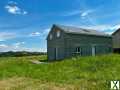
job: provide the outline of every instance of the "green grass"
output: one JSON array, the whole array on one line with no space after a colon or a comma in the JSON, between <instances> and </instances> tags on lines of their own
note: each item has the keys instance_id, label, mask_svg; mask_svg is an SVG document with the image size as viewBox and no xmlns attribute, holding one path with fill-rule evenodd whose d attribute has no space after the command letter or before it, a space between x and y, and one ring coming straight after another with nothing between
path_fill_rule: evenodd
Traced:
<instances>
[{"instance_id":1,"label":"green grass","mask_svg":"<svg viewBox=\"0 0 120 90\"><path fill-rule=\"evenodd\" d=\"M75 57L63 60L63 61L52 62L48 63L42 64L37 65L30 62L30 60L46 60L46 56L36 56L16 57L1 57L0 59L0 88L2 88L4 90L5 87L1 87L2 84L1 83L5 81L6 79L6 82L13 82L13 84L18 84L18 85L17 87L8 85L8 86L10 89L7 90L12 90L11 88L15 88L14 90L29 90L30 87L33 90L62 90L63 88L66 90L109 90L110 88L110 81L113 80L120 80L120 55L116 54L109 54L111 55L106 55L91 57L92 56L86 57ZM19 78L23 78L21 79L21 84L20 86L19 83L15 83L16 81L20 82L19 79ZM9 80L11 77L13 81ZM26 82L24 83L22 83L22 82ZM15 81L14 79L15 77Z\"/></svg>"}]
</instances>

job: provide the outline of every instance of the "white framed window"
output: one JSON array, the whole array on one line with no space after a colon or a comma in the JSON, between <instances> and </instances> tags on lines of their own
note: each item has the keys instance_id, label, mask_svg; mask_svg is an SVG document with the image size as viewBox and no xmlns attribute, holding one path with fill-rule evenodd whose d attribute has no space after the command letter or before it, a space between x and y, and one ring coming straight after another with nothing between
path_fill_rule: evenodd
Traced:
<instances>
[{"instance_id":1,"label":"white framed window","mask_svg":"<svg viewBox=\"0 0 120 90\"><path fill-rule=\"evenodd\" d=\"M56 34L56 35L59 39L61 32L58 30Z\"/></svg>"},{"instance_id":2,"label":"white framed window","mask_svg":"<svg viewBox=\"0 0 120 90\"><path fill-rule=\"evenodd\" d=\"M76 50L76 52L74 53L81 55L82 55L82 48L81 47L77 47Z\"/></svg>"},{"instance_id":3,"label":"white framed window","mask_svg":"<svg viewBox=\"0 0 120 90\"><path fill-rule=\"evenodd\" d=\"M50 35L50 39L51 41L53 37L51 33Z\"/></svg>"},{"instance_id":4,"label":"white framed window","mask_svg":"<svg viewBox=\"0 0 120 90\"><path fill-rule=\"evenodd\" d=\"M79 47L77 47L76 50L76 52L80 53L81 52L81 48Z\"/></svg>"}]
</instances>

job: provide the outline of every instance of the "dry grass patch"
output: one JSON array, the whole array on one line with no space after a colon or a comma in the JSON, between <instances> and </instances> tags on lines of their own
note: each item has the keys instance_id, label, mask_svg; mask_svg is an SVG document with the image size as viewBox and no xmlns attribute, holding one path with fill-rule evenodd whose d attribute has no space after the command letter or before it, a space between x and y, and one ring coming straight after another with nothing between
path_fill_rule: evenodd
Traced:
<instances>
[{"instance_id":1,"label":"dry grass patch","mask_svg":"<svg viewBox=\"0 0 120 90\"><path fill-rule=\"evenodd\" d=\"M75 87L72 85L58 84L54 83L42 82L38 80L31 79L20 77L15 77L11 78L0 80L0 90L80 90L78 88L80 87Z\"/></svg>"}]
</instances>

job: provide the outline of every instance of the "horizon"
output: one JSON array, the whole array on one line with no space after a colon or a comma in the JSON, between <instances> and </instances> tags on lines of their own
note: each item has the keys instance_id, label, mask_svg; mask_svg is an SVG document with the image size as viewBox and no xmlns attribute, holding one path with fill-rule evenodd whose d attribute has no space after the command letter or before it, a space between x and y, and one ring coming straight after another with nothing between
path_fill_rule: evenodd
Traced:
<instances>
[{"instance_id":1,"label":"horizon","mask_svg":"<svg viewBox=\"0 0 120 90\"><path fill-rule=\"evenodd\" d=\"M46 38L53 24L58 24L68 26L80 27L85 28L93 29L104 32L108 34L111 34L119 28L120 28L120 22L119 17L120 19L120 14L119 9L120 11L120 5L119 7L120 0L108 0L110 1L104 0L91 0L93 1L85 0L73 0L62 0L58 1L54 0L27 0L1 0L0 5L0 9L1 13L0 14L0 52L5 52L12 51L16 52L17 51L41 52L47 52L47 47Z\"/></svg>"}]
</instances>

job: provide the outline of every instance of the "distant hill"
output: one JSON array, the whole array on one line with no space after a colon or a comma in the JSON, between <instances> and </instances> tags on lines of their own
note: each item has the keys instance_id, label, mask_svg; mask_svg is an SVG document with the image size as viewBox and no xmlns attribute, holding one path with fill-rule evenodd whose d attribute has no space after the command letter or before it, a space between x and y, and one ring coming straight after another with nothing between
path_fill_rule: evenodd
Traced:
<instances>
[{"instance_id":1,"label":"distant hill","mask_svg":"<svg viewBox=\"0 0 120 90\"><path fill-rule=\"evenodd\" d=\"M38 55L46 55L46 52L31 52L23 51L17 52L10 51L6 52L0 52L0 57L10 57L8 56L13 57L18 57L25 56Z\"/></svg>"}]
</instances>

